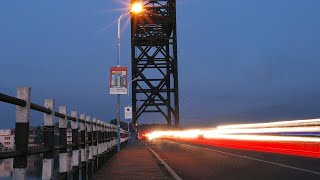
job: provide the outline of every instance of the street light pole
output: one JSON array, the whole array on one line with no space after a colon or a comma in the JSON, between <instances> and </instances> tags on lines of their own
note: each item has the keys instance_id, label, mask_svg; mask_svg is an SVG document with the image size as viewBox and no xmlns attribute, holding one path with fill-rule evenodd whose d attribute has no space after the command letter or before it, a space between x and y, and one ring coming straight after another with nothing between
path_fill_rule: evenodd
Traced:
<instances>
[{"instance_id":1,"label":"street light pole","mask_svg":"<svg viewBox=\"0 0 320 180\"><path fill-rule=\"evenodd\" d=\"M138 13L142 11L143 7L141 3L136 3L132 5L131 9L121 14L119 18L118 19L118 35L117 33L118 41L118 51L117 66L120 67L120 51L121 31L120 24L121 26L121 21L122 17L123 17L129 13L132 12ZM117 94L117 151L120 151L120 143L121 145L120 138L120 94Z\"/></svg>"},{"instance_id":2,"label":"street light pole","mask_svg":"<svg viewBox=\"0 0 320 180\"><path fill-rule=\"evenodd\" d=\"M120 151L120 146L121 142L120 137L120 94L117 94L117 151ZM127 12L122 13L118 19L118 51L117 66L120 67L120 51L121 53L120 49L121 45L120 46L121 36L121 31L120 33L121 29L120 30L121 21L122 17L128 13L129 13L129 11L125 11Z\"/></svg>"}]
</instances>

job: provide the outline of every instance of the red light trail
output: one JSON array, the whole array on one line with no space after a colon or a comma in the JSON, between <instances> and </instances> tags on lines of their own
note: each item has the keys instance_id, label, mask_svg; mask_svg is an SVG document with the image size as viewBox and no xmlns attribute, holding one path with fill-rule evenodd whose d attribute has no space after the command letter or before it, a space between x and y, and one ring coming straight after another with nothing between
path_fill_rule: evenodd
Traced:
<instances>
[{"instance_id":1,"label":"red light trail","mask_svg":"<svg viewBox=\"0 0 320 180\"><path fill-rule=\"evenodd\" d=\"M176 131L154 131L147 134L148 139L150 140L162 138L186 142L231 148L259 151L304 156L316 158L320 158L320 119L313 119L309 120L304 120L286 121L265 123L247 124L242 124L222 126L211 129L199 129Z\"/></svg>"}]
</instances>

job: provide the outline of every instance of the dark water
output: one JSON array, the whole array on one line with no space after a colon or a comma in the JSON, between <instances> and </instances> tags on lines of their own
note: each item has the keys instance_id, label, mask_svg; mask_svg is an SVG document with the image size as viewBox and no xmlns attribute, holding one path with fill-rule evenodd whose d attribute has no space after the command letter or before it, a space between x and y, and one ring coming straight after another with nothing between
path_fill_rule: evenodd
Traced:
<instances>
[{"instance_id":1,"label":"dark water","mask_svg":"<svg viewBox=\"0 0 320 180\"><path fill-rule=\"evenodd\" d=\"M27 179L34 180L38 179L42 179L43 158L41 153L40 155L33 155L28 157L28 166L26 169L26 173ZM12 179L13 175L13 158L9 159L0 160L0 180L11 179ZM57 178L59 174L59 155L60 154L56 153L54 159L54 174L52 178L53 179L57 179ZM68 160L68 162L71 162L71 153L69 153ZM71 169L71 164L69 164L69 169Z\"/></svg>"}]
</instances>

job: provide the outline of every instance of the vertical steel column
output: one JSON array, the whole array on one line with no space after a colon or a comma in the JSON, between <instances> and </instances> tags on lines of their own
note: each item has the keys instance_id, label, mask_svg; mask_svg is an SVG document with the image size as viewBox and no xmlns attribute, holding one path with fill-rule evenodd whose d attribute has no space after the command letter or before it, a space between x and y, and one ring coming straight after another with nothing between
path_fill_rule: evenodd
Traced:
<instances>
[{"instance_id":1,"label":"vertical steel column","mask_svg":"<svg viewBox=\"0 0 320 180\"><path fill-rule=\"evenodd\" d=\"M133 20L131 20L131 56L132 60L131 61L131 75L132 79L131 90L132 112L132 122L134 126L138 121L137 114L138 107L137 105L138 101L137 97L138 81L138 70L137 66L138 62L136 56L136 47L133 42L134 35L133 31L134 25ZM134 81L132 80L136 78L137 80ZM131 19L133 19L132 17ZM129 86L128 88L130 88Z\"/></svg>"},{"instance_id":2,"label":"vertical steel column","mask_svg":"<svg viewBox=\"0 0 320 180\"><path fill-rule=\"evenodd\" d=\"M28 159L27 155L28 149L29 127L29 116L30 112L31 96L31 88L26 87L22 87L17 89L17 98L21 99L26 101L26 106L22 107L20 106L16 106L16 117L15 138L15 146L17 151L23 152L23 156L18 156L14 158L13 168L13 179L18 180L22 180L26 179L26 175L27 159Z\"/></svg>"},{"instance_id":3,"label":"vertical steel column","mask_svg":"<svg viewBox=\"0 0 320 180\"><path fill-rule=\"evenodd\" d=\"M175 109L174 113L175 121L175 127L179 127L180 123L180 117L179 98L179 87L178 74L179 76L178 69L178 58L177 47L178 49L177 42L177 33L176 14L176 0L172 1L172 18L173 18L175 22L173 23L172 24L172 35L171 39L172 41L170 44L172 45L173 51L173 60L172 65L173 63L172 71L174 82L174 99Z\"/></svg>"},{"instance_id":4,"label":"vertical steel column","mask_svg":"<svg viewBox=\"0 0 320 180\"><path fill-rule=\"evenodd\" d=\"M59 106L59 112L60 114L64 114L66 116L63 118L59 117L59 144L60 144L62 148L60 149L59 156L59 167L60 179L67 179L68 163L67 143L67 111L66 106Z\"/></svg>"},{"instance_id":5,"label":"vertical steel column","mask_svg":"<svg viewBox=\"0 0 320 180\"><path fill-rule=\"evenodd\" d=\"M165 57L166 61L166 66L167 66L166 70L166 74L171 74L172 70L172 67L170 61L170 56L167 56ZM168 125L171 126L172 124L172 112L169 107L168 109L167 107L167 111L168 117L167 116ZM166 82L166 87L169 89L171 89L171 78L169 77ZM166 53L166 54L170 55L170 47L168 43L165 47ZM171 92L169 91L167 91L167 98L170 102L171 100Z\"/></svg>"},{"instance_id":6,"label":"vertical steel column","mask_svg":"<svg viewBox=\"0 0 320 180\"><path fill-rule=\"evenodd\" d=\"M51 179L53 174L54 156L54 102L56 102L52 99L45 99L44 107L50 109L52 113L48 114L44 113L44 147L48 148L51 150L50 151L43 153L43 159L42 178L44 180L49 180Z\"/></svg>"}]
</instances>

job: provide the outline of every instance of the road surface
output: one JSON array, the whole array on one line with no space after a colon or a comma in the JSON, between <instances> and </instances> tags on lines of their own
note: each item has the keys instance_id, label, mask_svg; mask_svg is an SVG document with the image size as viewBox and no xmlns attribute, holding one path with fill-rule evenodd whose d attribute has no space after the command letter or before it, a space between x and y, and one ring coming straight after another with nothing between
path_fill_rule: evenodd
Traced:
<instances>
[{"instance_id":1,"label":"road surface","mask_svg":"<svg viewBox=\"0 0 320 180\"><path fill-rule=\"evenodd\" d=\"M320 159L275 154L231 149L217 147L183 143L175 141L163 140L154 140L154 141L144 143L156 153L155 157L159 156L169 168L168 172L173 171L174 175L179 176L174 179L196 179L237 180L247 180L251 179L256 180L263 180L261 179L272 180L278 179L287 180L320 180Z\"/></svg>"}]
</instances>

